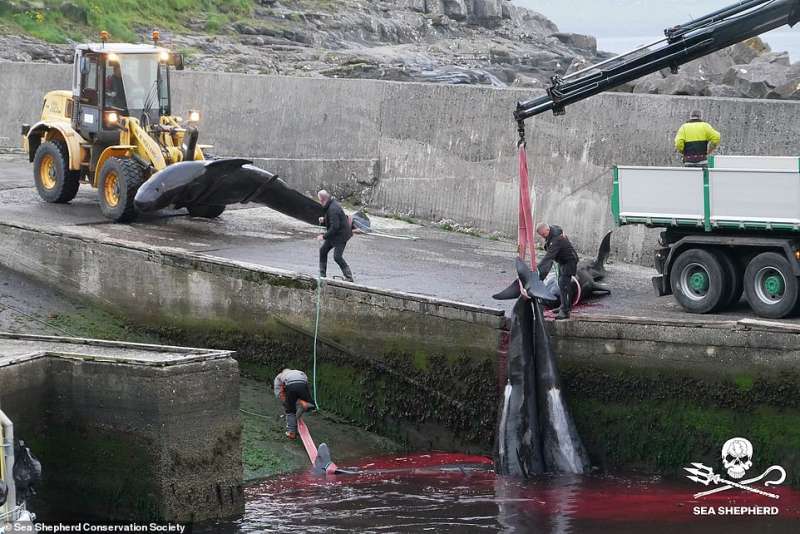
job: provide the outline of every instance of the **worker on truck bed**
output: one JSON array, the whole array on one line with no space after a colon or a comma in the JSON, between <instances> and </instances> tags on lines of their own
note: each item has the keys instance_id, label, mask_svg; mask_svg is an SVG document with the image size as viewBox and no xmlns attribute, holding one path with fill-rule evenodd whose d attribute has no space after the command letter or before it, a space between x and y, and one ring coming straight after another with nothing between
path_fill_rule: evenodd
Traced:
<instances>
[{"instance_id":1,"label":"worker on truck bed","mask_svg":"<svg viewBox=\"0 0 800 534\"><path fill-rule=\"evenodd\" d=\"M276 397L283 401L285 410L286 421L287 429L286 434L287 438L294 440L297 436L297 420L306 412L316 409L310 394L307 376L301 371L286 368L274 378L274 393Z\"/></svg>"},{"instance_id":2,"label":"worker on truck bed","mask_svg":"<svg viewBox=\"0 0 800 534\"><path fill-rule=\"evenodd\" d=\"M536 233L545 239L546 256L540 261L538 268L540 279L544 280L549 272L554 261L559 264L559 277L558 282L560 293L560 306L556 319L569 319L573 296L571 290L572 286L571 279L577 272L578 255L569 240L560 227L541 223L536 228Z\"/></svg>"},{"instance_id":3,"label":"worker on truck bed","mask_svg":"<svg viewBox=\"0 0 800 534\"><path fill-rule=\"evenodd\" d=\"M707 158L719 145L721 138L720 133L713 128L709 123L703 121L701 112L698 109L691 112L689 121L683 124L679 129L675 138L675 147L683 156L684 166L705 166L707 163Z\"/></svg>"}]
</instances>

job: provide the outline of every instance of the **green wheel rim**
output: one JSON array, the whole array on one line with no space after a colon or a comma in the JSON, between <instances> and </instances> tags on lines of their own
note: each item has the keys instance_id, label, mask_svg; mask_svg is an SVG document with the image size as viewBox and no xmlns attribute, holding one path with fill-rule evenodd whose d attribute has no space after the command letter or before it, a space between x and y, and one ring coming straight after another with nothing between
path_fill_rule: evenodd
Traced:
<instances>
[{"instance_id":1,"label":"green wheel rim","mask_svg":"<svg viewBox=\"0 0 800 534\"><path fill-rule=\"evenodd\" d=\"M683 294L688 298L695 301L701 301L707 297L710 286L710 275L706 266L699 263L690 263L681 270L679 278L679 283Z\"/></svg>"},{"instance_id":2,"label":"green wheel rim","mask_svg":"<svg viewBox=\"0 0 800 534\"><path fill-rule=\"evenodd\" d=\"M784 299L786 291L786 281L781 271L774 267L768 266L762 268L757 272L754 280L756 297L763 303L772 305L780 302Z\"/></svg>"}]
</instances>

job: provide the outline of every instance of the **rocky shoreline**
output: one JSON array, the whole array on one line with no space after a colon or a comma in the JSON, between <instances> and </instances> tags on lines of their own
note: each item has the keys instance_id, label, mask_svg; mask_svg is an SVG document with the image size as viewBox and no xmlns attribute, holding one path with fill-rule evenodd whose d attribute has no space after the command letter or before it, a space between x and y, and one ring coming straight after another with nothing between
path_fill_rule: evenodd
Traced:
<instances>
[{"instance_id":1,"label":"rocky shoreline","mask_svg":"<svg viewBox=\"0 0 800 534\"><path fill-rule=\"evenodd\" d=\"M236 21L210 32L212 20L200 18L190 21L183 33L161 31L165 41L186 54L188 68L198 70L325 77L354 78L538 88L547 87L551 76L571 71L613 56L598 50L595 37L562 32L553 22L540 14L502 0L258 0L249 19ZM791 63L788 54L773 52L760 39L753 39L687 65L675 76L667 72L653 74L617 90L638 93L800 99L800 62ZM71 62L72 45L53 45L23 35L0 36L0 60L19 61ZM65 1L62 11L71 11L75 5ZM151 28L136 28L137 33L146 36ZM31 2L5 2L23 8Z\"/></svg>"}]
</instances>

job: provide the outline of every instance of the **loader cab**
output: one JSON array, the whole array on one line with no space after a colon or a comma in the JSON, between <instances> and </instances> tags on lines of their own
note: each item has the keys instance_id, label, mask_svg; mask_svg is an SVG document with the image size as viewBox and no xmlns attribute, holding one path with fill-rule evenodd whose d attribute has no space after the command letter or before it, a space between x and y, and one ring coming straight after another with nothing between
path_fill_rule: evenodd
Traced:
<instances>
[{"instance_id":1,"label":"loader cab","mask_svg":"<svg viewBox=\"0 0 800 534\"><path fill-rule=\"evenodd\" d=\"M144 126L159 123L160 116L171 115L170 82L170 66L182 69L182 59L179 54L172 53L165 49L151 45L102 43L83 45L76 50L74 65L73 99L76 104L73 109L72 126L85 138L102 143L116 143L119 137L119 117L134 117Z\"/></svg>"}]
</instances>

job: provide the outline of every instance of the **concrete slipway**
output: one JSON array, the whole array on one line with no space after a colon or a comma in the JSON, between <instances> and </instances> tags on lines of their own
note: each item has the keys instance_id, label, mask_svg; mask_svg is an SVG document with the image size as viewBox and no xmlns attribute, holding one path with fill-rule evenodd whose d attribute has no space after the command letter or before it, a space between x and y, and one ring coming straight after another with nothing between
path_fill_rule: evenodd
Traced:
<instances>
[{"instance_id":1,"label":"concrete slipway","mask_svg":"<svg viewBox=\"0 0 800 534\"><path fill-rule=\"evenodd\" d=\"M46 205L37 198L26 162L8 156L0 168L0 264L153 328L183 344L235 349L241 367L268 380L285 364L309 369L316 298L316 230L262 208L234 209L215 221L197 220L178 213L163 213L130 225L110 224L100 216L92 189L84 189L70 205ZM635 467L676 474L687 461L714 460L723 441L732 435L746 435L759 444L764 462L773 461L800 475L799 438L790 428L800 428L800 384L797 349L800 338L796 320L777 325L742 319L743 308L724 316L689 317L668 300L651 298L648 269L616 263L610 266L613 295L579 311L575 320L553 326L573 412L596 465L611 469ZM487 296L510 281L514 246L511 242L489 240L378 218L375 225L386 233L417 235L417 242L358 236L348 250L359 284L328 280L321 290L319 382L321 405L343 417L416 447L489 451L499 384L503 383L503 349L507 335L505 315Z\"/></svg>"}]
</instances>

